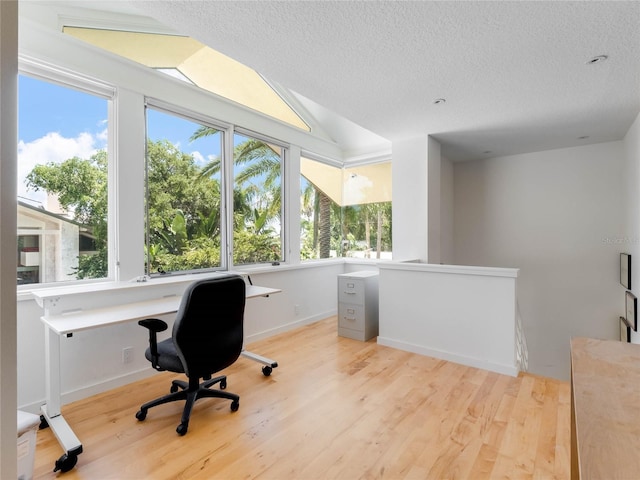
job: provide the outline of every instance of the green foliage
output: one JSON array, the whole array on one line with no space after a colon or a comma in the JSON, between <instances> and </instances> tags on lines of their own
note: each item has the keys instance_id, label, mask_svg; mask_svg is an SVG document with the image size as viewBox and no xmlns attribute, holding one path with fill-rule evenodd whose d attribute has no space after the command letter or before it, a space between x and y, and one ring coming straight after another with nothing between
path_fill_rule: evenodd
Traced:
<instances>
[{"instance_id":1,"label":"green foliage","mask_svg":"<svg viewBox=\"0 0 640 480\"><path fill-rule=\"evenodd\" d=\"M280 261L280 238L272 235L273 234L255 233L246 230L234 232L234 264L245 264Z\"/></svg>"},{"instance_id":2,"label":"green foliage","mask_svg":"<svg viewBox=\"0 0 640 480\"><path fill-rule=\"evenodd\" d=\"M77 279L94 278L104 278L108 273L107 252L107 173L108 159L106 151L100 150L88 159L74 157L58 164L52 162L45 164L38 165L26 176L27 188L36 191L45 191L56 195L62 208L73 214L74 220L90 228L94 237L95 246L98 252L92 255L83 255L78 258L78 266L73 270Z\"/></svg>"},{"instance_id":3,"label":"green foliage","mask_svg":"<svg viewBox=\"0 0 640 480\"><path fill-rule=\"evenodd\" d=\"M108 262L107 249L102 247L97 253L90 255L82 255L78 257L78 267L74 268L76 279L104 278L107 274L108 270Z\"/></svg>"},{"instance_id":4,"label":"green foliage","mask_svg":"<svg viewBox=\"0 0 640 480\"><path fill-rule=\"evenodd\" d=\"M173 218L168 225L163 221L165 224L163 229L157 232L158 237L162 240L162 244L156 244L156 249L161 249L173 254L179 254L182 252L186 245L188 238L184 214L181 210L177 210Z\"/></svg>"},{"instance_id":5,"label":"green foliage","mask_svg":"<svg viewBox=\"0 0 640 480\"><path fill-rule=\"evenodd\" d=\"M180 151L168 141L150 142L148 146L147 186L148 190L148 226L151 244L164 242L168 234L172 235L178 232L192 238L199 233L201 217L209 219L209 230L212 237L219 234L220 184L217 178L201 176L201 169L196 163L193 157ZM183 226L173 223L179 211L183 214L184 230L180 230ZM172 228L179 229L171 233Z\"/></svg>"},{"instance_id":6,"label":"green foliage","mask_svg":"<svg viewBox=\"0 0 640 480\"><path fill-rule=\"evenodd\" d=\"M148 271L181 271L199 268L212 268L220 265L220 182L215 174L203 175L202 168L198 166L193 156L183 153L167 140L148 143L147 187L149 192L147 209L148 215L149 247L147 252L149 257Z\"/></svg>"},{"instance_id":7,"label":"green foliage","mask_svg":"<svg viewBox=\"0 0 640 480\"><path fill-rule=\"evenodd\" d=\"M148 190L147 221L149 240L146 250L149 272L193 270L221 266L221 206L220 159L216 158L203 167L197 164L193 156L181 151L168 141L148 141L147 186ZM249 138L234 148L234 162L237 170L233 192L233 243L234 265L281 261L281 239L274 226L279 224L282 207L281 186L281 156L278 149L258 140ZM100 150L89 159L72 158L60 164L38 165L27 177L29 189L50 191L58 196L60 204L74 215L76 221L92 229L98 252L93 255L81 256L75 274L78 279L106 277L108 271L107 252L107 153ZM343 256L354 250L391 250L391 203L340 207L309 182L302 195L301 242L301 258L307 259L328 257L330 248ZM198 138L217 133L216 129L201 127L191 138Z\"/></svg>"},{"instance_id":8,"label":"green foliage","mask_svg":"<svg viewBox=\"0 0 640 480\"><path fill-rule=\"evenodd\" d=\"M196 239L189 241L183 250L178 254L166 252L165 250L155 251L153 259L154 270L175 271L181 271L208 268L220 265L220 248L219 243L210 238L201 237Z\"/></svg>"},{"instance_id":9,"label":"green foliage","mask_svg":"<svg viewBox=\"0 0 640 480\"><path fill-rule=\"evenodd\" d=\"M327 197L309 181L305 179L301 197L301 260L323 258L329 257L329 250L336 252L336 256L346 256L355 251L369 251L370 258L376 258L377 252L391 251L392 247L391 217L392 203L388 202L356 205L341 207Z\"/></svg>"},{"instance_id":10,"label":"green foliage","mask_svg":"<svg viewBox=\"0 0 640 480\"><path fill-rule=\"evenodd\" d=\"M148 207L151 244L149 249L150 271L177 271L220 266L220 185L218 180L221 166L219 158L215 158L203 167L198 166L192 157L181 152L167 141L149 143L149 203ZM278 153L262 141L248 139L235 148L234 161L237 167L244 167L236 177L233 193L234 264L266 262L280 260L280 237L270 226L270 222L280 215L281 205L280 182L280 158ZM217 133L214 128L202 127L192 135L192 140Z\"/></svg>"},{"instance_id":11,"label":"green foliage","mask_svg":"<svg viewBox=\"0 0 640 480\"><path fill-rule=\"evenodd\" d=\"M60 205L68 211L73 212L74 219L78 222L91 227L98 247L106 245L107 233L107 169L108 161L106 151L100 150L88 159L74 157L59 164L51 162L37 166L26 176L27 188L36 191L44 191L57 195Z\"/></svg>"}]
</instances>

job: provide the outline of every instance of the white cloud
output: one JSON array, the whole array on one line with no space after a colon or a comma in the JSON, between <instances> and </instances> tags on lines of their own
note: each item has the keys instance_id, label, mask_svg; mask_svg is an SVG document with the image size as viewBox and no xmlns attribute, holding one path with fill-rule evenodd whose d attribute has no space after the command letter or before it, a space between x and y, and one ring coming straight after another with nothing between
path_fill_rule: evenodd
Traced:
<instances>
[{"instance_id":1,"label":"white cloud","mask_svg":"<svg viewBox=\"0 0 640 480\"><path fill-rule=\"evenodd\" d=\"M204 156L198 151L195 151L190 153L193 157L196 164L196 165L201 166L205 165L207 162Z\"/></svg>"},{"instance_id":2,"label":"white cloud","mask_svg":"<svg viewBox=\"0 0 640 480\"><path fill-rule=\"evenodd\" d=\"M361 203L366 199L368 190L373 186L373 182L367 177L363 175L351 174L347 173L348 176L344 183L344 192L343 205L356 205Z\"/></svg>"},{"instance_id":3,"label":"white cloud","mask_svg":"<svg viewBox=\"0 0 640 480\"><path fill-rule=\"evenodd\" d=\"M108 139L108 128L104 128L103 130L97 133L96 138L102 142L105 145Z\"/></svg>"},{"instance_id":4,"label":"white cloud","mask_svg":"<svg viewBox=\"0 0 640 480\"><path fill-rule=\"evenodd\" d=\"M75 156L82 158L88 158L97 151L96 141L102 134L95 136L86 132L80 134L75 138L66 138L55 132L49 132L45 136L28 143L20 140L18 144L18 196L25 197L34 200L43 202L46 196L43 192L26 191L25 178L37 164L60 163Z\"/></svg>"}]
</instances>

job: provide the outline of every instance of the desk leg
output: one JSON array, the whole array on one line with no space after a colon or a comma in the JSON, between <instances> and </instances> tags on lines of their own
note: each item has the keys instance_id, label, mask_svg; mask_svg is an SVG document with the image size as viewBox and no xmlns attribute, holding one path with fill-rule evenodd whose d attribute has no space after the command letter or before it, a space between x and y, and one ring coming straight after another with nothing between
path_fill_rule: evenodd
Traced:
<instances>
[{"instance_id":1,"label":"desk leg","mask_svg":"<svg viewBox=\"0 0 640 480\"><path fill-rule=\"evenodd\" d=\"M60 355L60 337L49 329L45 327L46 389L46 404L41 407L42 418L51 429L65 452L55 463L54 471L66 472L74 467L77 461L77 457L82 451L82 445L77 437L64 418L61 413L61 388Z\"/></svg>"},{"instance_id":2,"label":"desk leg","mask_svg":"<svg viewBox=\"0 0 640 480\"><path fill-rule=\"evenodd\" d=\"M241 355L252 360L263 364L262 372L265 376L269 376L271 373L273 368L276 368L278 365L276 361L267 358L251 352L245 351L247 350L242 350Z\"/></svg>"},{"instance_id":3,"label":"desk leg","mask_svg":"<svg viewBox=\"0 0 640 480\"><path fill-rule=\"evenodd\" d=\"M45 327L45 384L48 416L53 417L60 415L61 403L61 396L60 347L60 336L53 332L49 328Z\"/></svg>"}]
</instances>

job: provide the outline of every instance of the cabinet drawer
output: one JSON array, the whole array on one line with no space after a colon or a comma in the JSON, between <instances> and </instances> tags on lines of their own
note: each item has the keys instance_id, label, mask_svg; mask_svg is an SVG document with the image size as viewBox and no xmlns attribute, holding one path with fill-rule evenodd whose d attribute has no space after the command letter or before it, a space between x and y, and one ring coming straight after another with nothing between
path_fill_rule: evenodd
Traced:
<instances>
[{"instance_id":1,"label":"cabinet drawer","mask_svg":"<svg viewBox=\"0 0 640 480\"><path fill-rule=\"evenodd\" d=\"M349 303L353 304L364 305L364 283L361 279L345 278L339 278L338 285L338 299L339 303Z\"/></svg>"},{"instance_id":2,"label":"cabinet drawer","mask_svg":"<svg viewBox=\"0 0 640 480\"><path fill-rule=\"evenodd\" d=\"M364 331L364 308L359 305L351 305L339 304L338 308L339 322L339 327L347 328L353 330Z\"/></svg>"}]
</instances>

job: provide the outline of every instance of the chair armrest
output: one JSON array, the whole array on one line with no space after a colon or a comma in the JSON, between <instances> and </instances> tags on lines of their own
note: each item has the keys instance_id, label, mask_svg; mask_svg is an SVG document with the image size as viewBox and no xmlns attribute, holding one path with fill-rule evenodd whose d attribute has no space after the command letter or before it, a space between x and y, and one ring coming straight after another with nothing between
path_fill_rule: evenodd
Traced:
<instances>
[{"instance_id":1,"label":"chair armrest","mask_svg":"<svg viewBox=\"0 0 640 480\"><path fill-rule=\"evenodd\" d=\"M168 327L167 323L162 320L153 318L148 318L150 319L145 319L138 321L138 324L148 329L153 332L160 332L165 331Z\"/></svg>"},{"instance_id":2,"label":"chair armrest","mask_svg":"<svg viewBox=\"0 0 640 480\"><path fill-rule=\"evenodd\" d=\"M165 331L168 327L167 323L162 320L153 318L139 320L138 323L139 325L148 329L149 331L149 341L152 367L157 370L161 370L158 366L157 332Z\"/></svg>"}]
</instances>

